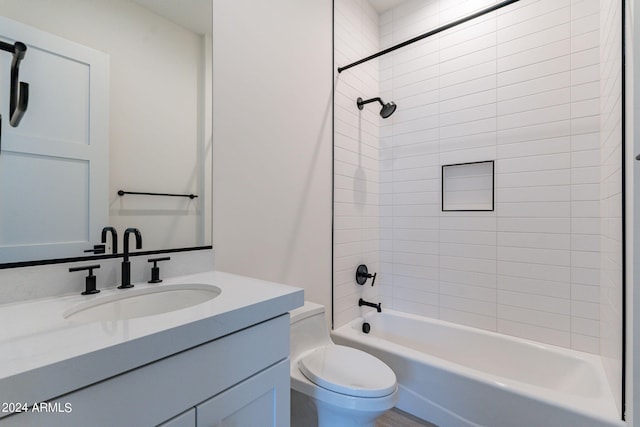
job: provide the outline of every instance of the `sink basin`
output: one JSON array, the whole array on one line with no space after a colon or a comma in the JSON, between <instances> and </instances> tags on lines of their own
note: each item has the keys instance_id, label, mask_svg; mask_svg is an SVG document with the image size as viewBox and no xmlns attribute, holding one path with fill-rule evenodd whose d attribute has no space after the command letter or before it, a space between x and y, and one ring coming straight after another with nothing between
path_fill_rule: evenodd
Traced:
<instances>
[{"instance_id":1,"label":"sink basin","mask_svg":"<svg viewBox=\"0 0 640 427\"><path fill-rule=\"evenodd\" d=\"M166 313L194 306L212 300L221 294L221 289L215 286L200 284L177 284L150 288L123 290L111 295L100 297L77 305L66 311L63 315L65 319L77 321L101 321L130 319Z\"/></svg>"}]
</instances>

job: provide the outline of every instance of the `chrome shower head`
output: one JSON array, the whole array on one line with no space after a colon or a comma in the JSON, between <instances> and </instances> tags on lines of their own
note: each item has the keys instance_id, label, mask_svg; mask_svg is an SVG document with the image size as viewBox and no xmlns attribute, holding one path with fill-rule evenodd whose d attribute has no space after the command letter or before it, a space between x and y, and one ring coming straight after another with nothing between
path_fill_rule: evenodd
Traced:
<instances>
[{"instance_id":1,"label":"chrome shower head","mask_svg":"<svg viewBox=\"0 0 640 427\"><path fill-rule=\"evenodd\" d=\"M395 111L397 107L394 102L385 103L378 97L367 100L363 100L360 96L357 100L357 105L359 110L363 110L365 104L372 102L376 102L376 101L380 103L382 107L380 112L380 116L385 119L392 115Z\"/></svg>"}]
</instances>

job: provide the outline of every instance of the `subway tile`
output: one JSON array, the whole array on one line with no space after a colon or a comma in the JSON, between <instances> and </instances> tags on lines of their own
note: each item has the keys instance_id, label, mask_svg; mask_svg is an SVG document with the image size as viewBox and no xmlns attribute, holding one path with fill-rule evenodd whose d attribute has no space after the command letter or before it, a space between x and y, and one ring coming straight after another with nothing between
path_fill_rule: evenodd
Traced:
<instances>
[{"instance_id":1,"label":"subway tile","mask_svg":"<svg viewBox=\"0 0 640 427\"><path fill-rule=\"evenodd\" d=\"M495 79L496 70L497 64L493 61L486 62L476 65L471 65L464 69L440 76L439 81L440 89L448 86L457 85L461 83L474 81L482 77L491 76Z\"/></svg>"},{"instance_id":2,"label":"subway tile","mask_svg":"<svg viewBox=\"0 0 640 427\"><path fill-rule=\"evenodd\" d=\"M438 63L438 70L439 74L445 74L461 70L472 65L477 65L496 60L496 49L494 45L490 45L489 47L472 52L468 52L462 56L458 56Z\"/></svg>"},{"instance_id":3,"label":"subway tile","mask_svg":"<svg viewBox=\"0 0 640 427\"><path fill-rule=\"evenodd\" d=\"M600 231L600 218L571 218L571 233L594 235L592 234L598 234Z\"/></svg>"},{"instance_id":4,"label":"subway tile","mask_svg":"<svg viewBox=\"0 0 640 427\"><path fill-rule=\"evenodd\" d=\"M565 202L521 202L517 203L496 203L496 208L499 217L508 217L541 218L569 218L571 215L571 203ZM585 216L591 211L585 210Z\"/></svg>"},{"instance_id":5,"label":"subway tile","mask_svg":"<svg viewBox=\"0 0 640 427\"><path fill-rule=\"evenodd\" d=\"M560 137L552 138L540 140L510 143L505 143L497 145L497 158L500 159L515 158L525 156L530 156L570 152L571 146L571 136L562 136Z\"/></svg>"},{"instance_id":6,"label":"subway tile","mask_svg":"<svg viewBox=\"0 0 640 427\"><path fill-rule=\"evenodd\" d=\"M592 116L573 118L571 121L571 130L572 134L591 133L598 132L600 128L600 115L594 115Z\"/></svg>"},{"instance_id":7,"label":"subway tile","mask_svg":"<svg viewBox=\"0 0 640 427\"><path fill-rule=\"evenodd\" d=\"M496 201L500 203L513 202L531 202L566 201L570 200L571 196L570 187L566 185L561 185L557 186L533 187L501 188L496 189Z\"/></svg>"},{"instance_id":8,"label":"subway tile","mask_svg":"<svg viewBox=\"0 0 640 427\"><path fill-rule=\"evenodd\" d=\"M478 287L496 289L496 275L492 273L484 273L440 268L439 271L440 282L454 283L460 285L470 285L474 287Z\"/></svg>"},{"instance_id":9,"label":"subway tile","mask_svg":"<svg viewBox=\"0 0 640 427\"><path fill-rule=\"evenodd\" d=\"M516 54L549 44L555 43L562 40L569 40L570 34L569 28L565 25L558 25L545 29L517 38L503 40L498 44L497 49L498 58Z\"/></svg>"},{"instance_id":10,"label":"subway tile","mask_svg":"<svg viewBox=\"0 0 640 427\"><path fill-rule=\"evenodd\" d=\"M491 331L496 331L497 328L496 323L496 316L486 316L465 311L454 310L454 309L442 307L440 310L440 314L439 319L468 326Z\"/></svg>"},{"instance_id":11,"label":"subway tile","mask_svg":"<svg viewBox=\"0 0 640 427\"><path fill-rule=\"evenodd\" d=\"M433 318L438 318L439 311L437 294L435 294L428 304L424 304L417 302L394 297L392 309L401 311L412 314Z\"/></svg>"},{"instance_id":12,"label":"subway tile","mask_svg":"<svg viewBox=\"0 0 640 427\"><path fill-rule=\"evenodd\" d=\"M499 260L497 263L497 271L499 275L518 277L533 279L538 279L555 282L569 282L571 270L569 267L561 266L555 266Z\"/></svg>"},{"instance_id":13,"label":"subway tile","mask_svg":"<svg viewBox=\"0 0 640 427\"><path fill-rule=\"evenodd\" d=\"M597 337L583 335L577 334L571 334L571 348L575 350L596 354L596 355L600 354L600 339Z\"/></svg>"},{"instance_id":14,"label":"subway tile","mask_svg":"<svg viewBox=\"0 0 640 427\"><path fill-rule=\"evenodd\" d=\"M499 17L498 22L497 41L501 43L528 35L540 32L542 30L557 26L562 26L566 27L567 34L570 34L570 7L561 5L566 1L553 1L554 5L546 8L544 12L541 11L521 16L522 22L515 18L515 14L506 14ZM551 2L546 0L542 2L535 2L532 7Z\"/></svg>"},{"instance_id":15,"label":"subway tile","mask_svg":"<svg viewBox=\"0 0 640 427\"><path fill-rule=\"evenodd\" d=\"M448 126L460 124L489 118L496 117L496 104L487 104L485 105L476 106L439 114L439 120L440 126Z\"/></svg>"},{"instance_id":16,"label":"subway tile","mask_svg":"<svg viewBox=\"0 0 640 427\"><path fill-rule=\"evenodd\" d=\"M570 39L564 39L523 51L499 58L497 62L497 69L498 73L504 72L557 58L566 56L570 49Z\"/></svg>"},{"instance_id":17,"label":"subway tile","mask_svg":"<svg viewBox=\"0 0 640 427\"><path fill-rule=\"evenodd\" d=\"M560 121L557 121L529 126L526 126L497 131L498 144L502 144L511 143L531 141L567 136L571 135L571 120L564 120Z\"/></svg>"},{"instance_id":18,"label":"subway tile","mask_svg":"<svg viewBox=\"0 0 640 427\"><path fill-rule=\"evenodd\" d=\"M497 115L502 116L510 114L527 111L533 111L563 104L569 104L571 100L570 87L565 87L553 90L501 101L497 103Z\"/></svg>"},{"instance_id":19,"label":"subway tile","mask_svg":"<svg viewBox=\"0 0 640 427\"><path fill-rule=\"evenodd\" d=\"M518 307L547 313L553 313L568 316L570 313L570 299L561 298L510 291L500 289L498 292L498 304L507 306L514 307ZM517 320L512 318L511 320Z\"/></svg>"},{"instance_id":20,"label":"subway tile","mask_svg":"<svg viewBox=\"0 0 640 427\"><path fill-rule=\"evenodd\" d=\"M440 268L482 273L495 273L496 269L496 260L474 259L449 256L440 256Z\"/></svg>"},{"instance_id":21,"label":"subway tile","mask_svg":"<svg viewBox=\"0 0 640 427\"><path fill-rule=\"evenodd\" d=\"M594 48L583 50L571 54L571 65L572 69L575 69L598 64L600 59L599 53L599 49L595 46Z\"/></svg>"},{"instance_id":22,"label":"subway tile","mask_svg":"<svg viewBox=\"0 0 640 427\"><path fill-rule=\"evenodd\" d=\"M524 66L510 70L497 73L497 83L498 87L501 87L524 81L546 76L557 74L570 69L570 55L566 55L560 57L538 62L534 64Z\"/></svg>"},{"instance_id":23,"label":"subway tile","mask_svg":"<svg viewBox=\"0 0 640 427\"><path fill-rule=\"evenodd\" d=\"M508 85L502 86L497 88L497 97L498 101L502 101L558 90L564 88L572 87L571 82L571 72L567 71L558 72L553 74L531 79L516 82Z\"/></svg>"},{"instance_id":24,"label":"subway tile","mask_svg":"<svg viewBox=\"0 0 640 427\"><path fill-rule=\"evenodd\" d=\"M489 231L473 231L467 230L463 231L455 230L447 230L441 229L439 238L441 242L470 244L489 245L496 245L496 233Z\"/></svg>"},{"instance_id":25,"label":"subway tile","mask_svg":"<svg viewBox=\"0 0 640 427\"><path fill-rule=\"evenodd\" d=\"M501 320L516 322L523 324L555 330L569 332L571 317L567 315L536 310L520 307L516 307L499 303L498 306L498 318Z\"/></svg>"},{"instance_id":26,"label":"subway tile","mask_svg":"<svg viewBox=\"0 0 640 427\"><path fill-rule=\"evenodd\" d=\"M448 295L440 293L439 298L441 308L449 309L491 317L496 317L496 306L495 302L489 302L476 299L461 298L459 297Z\"/></svg>"},{"instance_id":27,"label":"subway tile","mask_svg":"<svg viewBox=\"0 0 640 427\"><path fill-rule=\"evenodd\" d=\"M572 257L573 253L568 250L559 250L532 248L514 247L507 247L499 246L497 253L497 259L501 261L511 261L547 265L568 266L572 265Z\"/></svg>"},{"instance_id":28,"label":"subway tile","mask_svg":"<svg viewBox=\"0 0 640 427\"><path fill-rule=\"evenodd\" d=\"M571 200L600 200L600 184L577 184L571 186Z\"/></svg>"},{"instance_id":29,"label":"subway tile","mask_svg":"<svg viewBox=\"0 0 640 427\"><path fill-rule=\"evenodd\" d=\"M568 283L518 277L498 275L497 280L497 285L498 289L513 292L518 292L526 294L530 294L570 300L572 296L572 288Z\"/></svg>"},{"instance_id":30,"label":"subway tile","mask_svg":"<svg viewBox=\"0 0 640 427\"><path fill-rule=\"evenodd\" d=\"M600 182L600 169L597 165L593 167L587 167L573 168L571 171L571 184L595 184Z\"/></svg>"},{"instance_id":31,"label":"subway tile","mask_svg":"<svg viewBox=\"0 0 640 427\"><path fill-rule=\"evenodd\" d=\"M542 327L534 325L507 320L498 319L498 327L497 331L501 333L550 344L565 347L570 347L570 341L571 337L569 332L555 329Z\"/></svg>"},{"instance_id":32,"label":"subway tile","mask_svg":"<svg viewBox=\"0 0 640 427\"><path fill-rule=\"evenodd\" d=\"M571 53L576 52L594 48L599 46L599 30L589 32L573 36L571 39Z\"/></svg>"},{"instance_id":33,"label":"subway tile","mask_svg":"<svg viewBox=\"0 0 640 427\"><path fill-rule=\"evenodd\" d=\"M599 64L594 64L596 65L592 65L571 70L571 85L581 85L587 83L599 81Z\"/></svg>"},{"instance_id":34,"label":"subway tile","mask_svg":"<svg viewBox=\"0 0 640 427\"><path fill-rule=\"evenodd\" d=\"M588 319L598 320L600 316L599 304L595 303L580 301L572 301L571 308L571 312L572 316Z\"/></svg>"},{"instance_id":35,"label":"subway tile","mask_svg":"<svg viewBox=\"0 0 640 427\"><path fill-rule=\"evenodd\" d=\"M536 232L529 232L525 229L520 232L497 232L497 245L507 248L513 247L543 249L566 250L570 250L573 236L568 234L563 234Z\"/></svg>"},{"instance_id":36,"label":"subway tile","mask_svg":"<svg viewBox=\"0 0 640 427\"><path fill-rule=\"evenodd\" d=\"M600 252L600 238L597 234L591 235L585 235L575 234L571 236L571 250L590 252Z\"/></svg>"},{"instance_id":37,"label":"subway tile","mask_svg":"<svg viewBox=\"0 0 640 427\"><path fill-rule=\"evenodd\" d=\"M599 284L591 285L574 284L571 285L571 298L576 301L581 301L595 303L599 303L600 299L600 289Z\"/></svg>"},{"instance_id":38,"label":"subway tile","mask_svg":"<svg viewBox=\"0 0 640 427\"><path fill-rule=\"evenodd\" d=\"M541 124L545 124L550 122L567 120L571 118L571 107L568 103L553 106L510 114L500 115L497 120L498 130L503 130L523 127Z\"/></svg>"},{"instance_id":39,"label":"subway tile","mask_svg":"<svg viewBox=\"0 0 640 427\"><path fill-rule=\"evenodd\" d=\"M564 170L570 168L571 164L571 156L567 153L559 153L553 154L521 157L515 158L503 159L499 161L499 173L506 175L516 173L550 170Z\"/></svg>"},{"instance_id":40,"label":"subway tile","mask_svg":"<svg viewBox=\"0 0 640 427\"><path fill-rule=\"evenodd\" d=\"M494 73L489 73L487 74L476 78L472 80L462 82L452 85L443 87L441 86L438 90L438 96L440 100L446 100L468 95L475 93L482 92L496 88L496 78ZM498 91L498 97L500 94Z\"/></svg>"},{"instance_id":41,"label":"subway tile","mask_svg":"<svg viewBox=\"0 0 640 427\"><path fill-rule=\"evenodd\" d=\"M489 259L496 259L496 247L492 246L465 244L443 243L441 241L438 251L440 255L447 256L455 256L468 258Z\"/></svg>"},{"instance_id":42,"label":"subway tile","mask_svg":"<svg viewBox=\"0 0 640 427\"><path fill-rule=\"evenodd\" d=\"M571 85L571 101L579 101L589 99L599 98L600 81L593 81L591 82Z\"/></svg>"},{"instance_id":43,"label":"subway tile","mask_svg":"<svg viewBox=\"0 0 640 427\"><path fill-rule=\"evenodd\" d=\"M572 232L572 218L510 218L498 217L497 222L497 228L499 232L516 232L539 233L552 233L567 234Z\"/></svg>"}]
</instances>

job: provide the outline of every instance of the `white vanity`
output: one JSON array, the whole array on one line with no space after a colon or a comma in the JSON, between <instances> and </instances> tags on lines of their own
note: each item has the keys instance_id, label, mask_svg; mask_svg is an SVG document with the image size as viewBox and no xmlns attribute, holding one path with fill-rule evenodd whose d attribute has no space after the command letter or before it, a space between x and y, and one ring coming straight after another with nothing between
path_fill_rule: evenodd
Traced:
<instances>
[{"instance_id":1,"label":"white vanity","mask_svg":"<svg viewBox=\"0 0 640 427\"><path fill-rule=\"evenodd\" d=\"M168 279L160 285L138 284L131 290L108 289L91 296L71 295L0 305L0 412L0 423L4 426L42 425L53 426L86 425L96 426L135 425L193 426L200 425L289 426L289 311L304 304L302 289L220 272L213 271ZM166 304L171 311L148 315L144 294L157 298L153 305ZM196 304L175 310L176 305L168 301L193 298ZM128 304L121 305L122 296L134 290L137 296ZM208 297L193 297L189 289L212 294ZM158 297L164 289L173 291L172 298ZM186 297L180 295L181 286L187 289Z\"/></svg>"}]
</instances>

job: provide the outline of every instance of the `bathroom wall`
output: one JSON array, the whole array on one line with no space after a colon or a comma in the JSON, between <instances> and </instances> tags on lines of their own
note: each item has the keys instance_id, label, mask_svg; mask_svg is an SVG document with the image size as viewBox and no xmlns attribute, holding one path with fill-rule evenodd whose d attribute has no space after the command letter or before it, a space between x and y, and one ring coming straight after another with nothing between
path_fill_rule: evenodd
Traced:
<instances>
[{"instance_id":1,"label":"bathroom wall","mask_svg":"<svg viewBox=\"0 0 640 427\"><path fill-rule=\"evenodd\" d=\"M600 344L602 360L613 392L620 408L620 392L622 388L622 288L622 238L621 234L622 218L622 129L621 74L622 59L620 26L622 9L619 1L608 0L600 2L600 92L601 96L600 109L601 116L600 121L601 168L600 197L601 260L600 291Z\"/></svg>"},{"instance_id":2,"label":"bathroom wall","mask_svg":"<svg viewBox=\"0 0 640 427\"><path fill-rule=\"evenodd\" d=\"M331 198L332 50L332 4L325 0L278 0L267 2L244 0L231 1L215 0L213 4L214 25L213 42L214 69L213 74L214 108L213 139L214 161L213 175L214 195L214 242L217 269L297 286L305 288L305 298L331 307Z\"/></svg>"},{"instance_id":3,"label":"bathroom wall","mask_svg":"<svg viewBox=\"0 0 640 427\"><path fill-rule=\"evenodd\" d=\"M427 39L379 59L379 92L383 99L395 101L400 107L390 119L380 121L379 222L379 292L383 306L590 352L600 352L600 237L599 2L595 0L569 1L525 0ZM441 165L495 159L495 212L441 212ZM379 16L380 49L495 3L440 1L409 1ZM353 80L364 80L367 73L358 68L347 71ZM336 124L342 117L336 106ZM360 20L369 22L369 15L362 14ZM336 52L342 41L336 36Z\"/></svg>"},{"instance_id":4,"label":"bathroom wall","mask_svg":"<svg viewBox=\"0 0 640 427\"><path fill-rule=\"evenodd\" d=\"M356 317L360 312L358 301L360 297L377 303L379 287L370 287L371 280L364 286L357 285L354 280L356 267L364 263L372 274L380 269L378 263L379 226L378 222L379 190L379 115L380 105L376 103L367 104L362 111L358 110L356 100L361 96L364 100L379 96L378 82L379 74L378 61L374 60L358 67L358 72L346 71L335 76L334 207L334 326L339 326ZM344 66L379 50L378 15L367 0L342 0L335 3L335 67Z\"/></svg>"}]
</instances>

